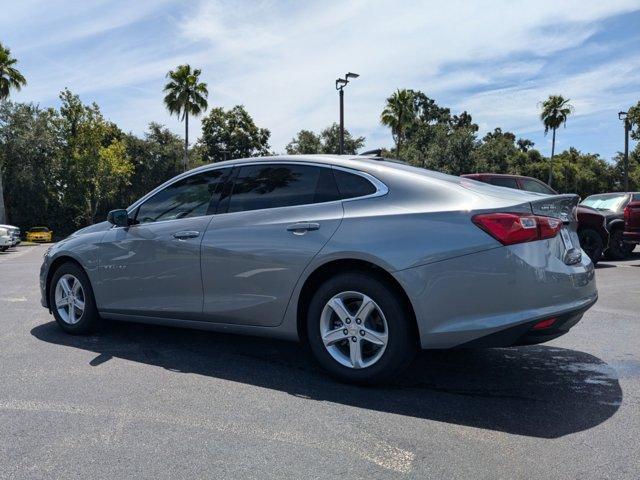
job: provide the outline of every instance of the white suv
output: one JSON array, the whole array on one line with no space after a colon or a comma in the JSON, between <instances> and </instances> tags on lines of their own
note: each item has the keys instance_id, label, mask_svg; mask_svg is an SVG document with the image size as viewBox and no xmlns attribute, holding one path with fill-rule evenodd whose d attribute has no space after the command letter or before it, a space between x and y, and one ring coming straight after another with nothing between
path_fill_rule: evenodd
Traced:
<instances>
[{"instance_id":1,"label":"white suv","mask_svg":"<svg viewBox=\"0 0 640 480\"><path fill-rule=\"evenodd\" d=\"M0 251L5 252L9 247L13 246L13 240L9 233L8 229L1 227L0 228Z\"/></svg>"},{"instance_id":2,"label":"white suv","mask_svg":"<svg viewBox=\"0 0 640 480\"><path fill-rule=\"evenodd\" d=\"M8 225L0 224L0 229L6 229L8 232L9 237L11 237L11 245L9 246L14 246L18 245L21 241L21 232L20 228L12 225Z\"/></svg>"}]
</instances>

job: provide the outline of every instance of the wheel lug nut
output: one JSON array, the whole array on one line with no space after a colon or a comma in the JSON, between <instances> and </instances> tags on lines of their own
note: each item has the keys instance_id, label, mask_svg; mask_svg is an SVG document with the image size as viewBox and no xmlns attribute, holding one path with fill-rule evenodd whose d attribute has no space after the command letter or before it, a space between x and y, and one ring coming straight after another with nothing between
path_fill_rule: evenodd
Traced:
<instances>
[{"instance_id":1,"label":"wheel lug nut","mask_svg":"<svg viewBox=\"0 0 640 480\"><path fill-rule=\"evenodd\" d=\"M363 323L362 322L361 319L357 318L359 319L356 319L356 323L359 324Z\"/></svg>"},{"instance_id":2,"label":"wheel lug nut","mask_svg":"<svg viewBox=\"0 0 640 480\"><path fill-rule=\"evenodd\" d=\"M358 341L357 340L357 339L354 335L352 338L353 343L354 342Z\"/></svg>"},{"instance_id":3,"label":"wheel lug nut","mask_svg":"<svg viewBox=\"0 0 640 480\"><path fill-rule=\"evenodd\" d=\"M365 331L364 330L360 330L360 335L363 336L365 335Z\"/></svg>"},{"instance_id":4,"label":"wheel lug nut","mask_svg":"<svg viewBox=\"0 0 640 480\"><path fill-rule=\"evenodd\" d=\"M351 320L350 319L346 319L345 323L348 324L352 323L351 322Z\"/></svg>"},{"instance_id":5,"label":"wheel lug nut","mask_svg":"<svg viewBox=\"0 0 640 480\"><path fill-rule=\"evenodd\" d=\"M348 330L345 328L343 331L344 335L347 335L348 334Z\"/></svg>"}]
</instances>

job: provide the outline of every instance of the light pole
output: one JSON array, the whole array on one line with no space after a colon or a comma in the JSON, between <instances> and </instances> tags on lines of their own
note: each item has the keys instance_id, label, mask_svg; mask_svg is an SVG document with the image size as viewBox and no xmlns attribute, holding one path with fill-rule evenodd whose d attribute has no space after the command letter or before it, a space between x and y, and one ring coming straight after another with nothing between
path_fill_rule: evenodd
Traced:
<instances>
[{"instance_id":1,"label":"light pole","mask_svg":"<svg viewBox=\"0 0 640 480\"><path fill-rule=\"evenodd\" d=\"M359 76L357 73L348 72L345 76L345 78L338 78L335 82L336 88L339 92L340 118L340 127L339 150L339 154L344 154L344 94L343 89L349 82L349 78L358 78Z\"/></svg>"},{"instance_id":2,"label":"light pole","mask_svg":"<svg viewBox=\"0 0 640 480\"><path fill-rule=\"evenodd\" d=\"M629 132L630 130L630 123L628 117L628 112L621 111L618 114L619 119L624 121L625 140L624 145L625 145L624 152L624 190L626 193L629 189L628 180L629 167L628 162Z\"/></svg>"}]
</instances>

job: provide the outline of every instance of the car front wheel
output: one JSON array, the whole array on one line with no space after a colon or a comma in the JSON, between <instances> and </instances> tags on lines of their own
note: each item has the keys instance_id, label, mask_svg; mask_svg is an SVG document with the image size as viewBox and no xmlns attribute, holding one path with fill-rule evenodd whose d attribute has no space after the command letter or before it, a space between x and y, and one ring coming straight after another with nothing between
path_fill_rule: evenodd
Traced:
<instances>
[{"instance_id":1,"label":"car front wheel","mask_svg":"<svg viewBox=\"0 0 640 480\"><path fill-rule=\"evenodd\" d=\"M49 292L49 305L57 322L62 329L68 333L77 334L83 334L93 332L99 327L100 319L97 310L93 293L89 279L84 271L74 263L65 263L56 270L51 281Z\"/></svg>"},{"instance_id":2,"label":"car front wheel","mask_svg":"<svg viewBox=\"0 0 640 480\"><path fill-rule=\"evenodd\" d=\"M619 228L611 232L609 247L605 253L606 259L615 260L622 260L628 257L634 249L634 245L630 245L624 242L623 237L623 230Z\"/></svg>"},{"instance_id":3,"label":"car front wheel","mask_svg":"<svg viewBox=\"0 0 640 480\"><path fill-rule=\"evenodd\" d=\"M416 344L411 325L411 319L397 292L383 280L372 275L358 272L340 274L323 283L311 300L307 317L307 335L311 350L322 367L335 377L343 381L364 384L375 384L390 380L409 364L416 350Z\"/></svg>"},{"instance_id":4,"label":"car front wheel","mask_svg":"<svg viewBox=\"0 0 640 480\"><path fill-rule=\"evenodd\" d=\"M595 266L602 256L604 244L602 238L595 230L586 228L579 231L578 234L581 248L584 250L592 261Z\"/></svg>"}]
</instances>

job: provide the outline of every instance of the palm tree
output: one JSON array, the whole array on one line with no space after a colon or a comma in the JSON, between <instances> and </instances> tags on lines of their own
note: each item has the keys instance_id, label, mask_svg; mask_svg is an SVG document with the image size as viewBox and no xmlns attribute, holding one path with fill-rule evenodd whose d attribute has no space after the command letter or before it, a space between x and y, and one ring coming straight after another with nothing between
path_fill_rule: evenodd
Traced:
<instances>
[{"instance_id":1,"label":"palm tree","mask_svg":"<svg viewBox=\"0 0 640 480\"><path fill-rule=\"evenodd\" d=\"M396 157L399 157L400 153L401 145L406 133L406 128L408 127L415 116L414 101L413 93L409 90L405 89L397 89L386 101L386 105L381 114L381 123L391 128L393 138L396 145Z\"/></svg>"},{"instance_id":2,"label":"palm tree","mask_svg":"<svg viewBox=\"0 0 640 480\"><path fill-rule=\"evenodd\" d=\"M22 86L26 85L26 79L15 67L17 60L11 57L10 49L5 47L0 42L0 101L7 99L11 89L20 90ZM3 195L2 180L1 170L0 173L0 223L6 223L6 214Z\"/></svg>"},{"instance_id":3,"label":"palm tree","mask_svg":"<svg viewBox=\"0 0 640 480\"><path fill-rule=\"evenodd\" d=\"M573 106L569 103L570 99L566 99L561 95L551 95L541 104L542 110L540 116L541 121L543 122L545 136L551 129L553 133L552 140L552 150L549 165L549 171L548 184L552 185L552 171L553 159L555 152L555 148L556 130L562 125L566 125L567 118L573 111Z\"/></svg>"},{"instance_id":4,"label":"palm tree","mask_svg":"<svg viewBox=\"0 0 640 480\"><path fill-rule=\"evenodd\" d=\"M191 70L191 66L187 64L180 65L174 70L168 72L167 77L170 81L165 86L163 91L167 93L163 101L170 113L182 118L185 122L185 135L184 168L186 171L188 164L188 126L189 114L196 116L206 110L208 105L207 100L208 94L207 83L197 81L201 73L200 69Z\"/></svg>"}]
</instances>

